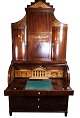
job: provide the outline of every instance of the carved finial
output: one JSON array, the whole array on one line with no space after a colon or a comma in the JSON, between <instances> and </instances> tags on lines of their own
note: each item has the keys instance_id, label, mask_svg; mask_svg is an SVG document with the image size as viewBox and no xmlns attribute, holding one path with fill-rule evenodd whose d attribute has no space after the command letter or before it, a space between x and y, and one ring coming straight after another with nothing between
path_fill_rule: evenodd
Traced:
<instances>
[{"instance_id":1,"label":"carved finial","mask_svg":"<svg viewBox=\"0 0 80 118\"><path fill-rule=\"evenodd\" d=\"M46 2L46 0L35 0L35 2L41 1Z\"/></svg>"}]
</instances>

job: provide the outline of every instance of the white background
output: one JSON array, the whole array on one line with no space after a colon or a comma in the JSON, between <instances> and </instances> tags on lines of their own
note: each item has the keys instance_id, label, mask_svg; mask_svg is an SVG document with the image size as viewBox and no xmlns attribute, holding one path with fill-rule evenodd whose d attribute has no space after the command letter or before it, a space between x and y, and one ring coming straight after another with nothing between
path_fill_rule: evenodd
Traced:
<instances>
[{"instance_id":1,"label":"white background","mask_svg":"<svg viewBox=\"0 0 80 118\"><path fill-rule=\"evenodd\" d=\"M67 117L69 118L78 116L78 118L80 117L80 78L80 15L79 10L80 12L80 7L79 0L47 0L45 1L50 2L50 4L54 6L55 10L55 15L58 20L64 23L66 23L68 24L68 28L67 47L67 59L66 59L70 68L71 79L70 86L73 88L74 92L74 96L70 96L69 99L68 112L69 110L68 115ZM0 116L9 118L8 110L9 112L9 108L8 105L9 105L8 101L8 97L4 96L4 90L7 86L7 81L8 69L11 62L12 57L12 53L11 30L11 23L20 20L25 14L25 7L28 7L26 6L31 4L29 3L35 1L33 0L0 0ZM56 118L63 118L65 117L63 113L13 113L13 118L17 118L17 117L21 118L32 117L39 118L37 117Z\"/></svg>"}]
</instances>

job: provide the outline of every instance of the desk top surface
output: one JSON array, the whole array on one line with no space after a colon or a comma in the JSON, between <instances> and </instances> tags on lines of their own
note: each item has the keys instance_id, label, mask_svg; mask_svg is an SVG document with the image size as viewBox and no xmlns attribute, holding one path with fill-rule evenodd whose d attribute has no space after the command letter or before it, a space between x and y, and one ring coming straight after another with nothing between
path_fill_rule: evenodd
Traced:
<instances>
[{"instance_id":1,"label":"desk top surface","mask_svg":"<svg viewBox=\"0 0 80 118\"><path fill-rule=\"evenodd\" d=\"M28 80L25 87L25 90L49 90L53 89L52 83L51 80Z\"/></svg>"}]
</instances>

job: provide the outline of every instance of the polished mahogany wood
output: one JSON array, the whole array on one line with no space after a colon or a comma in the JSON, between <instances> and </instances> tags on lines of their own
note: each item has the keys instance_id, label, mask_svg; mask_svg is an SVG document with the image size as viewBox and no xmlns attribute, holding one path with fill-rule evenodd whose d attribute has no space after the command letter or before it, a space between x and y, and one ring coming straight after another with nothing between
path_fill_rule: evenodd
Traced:
<instances>
[{"instance_id":1,"label":"polished mahogany wood","mask_svg":"<svg viewBox=\"0 0 80 118\"><path fill-rule=\"evenodd\" d=\"M5 95L14 96L18 95L19 96L47 96L45 97L50 96L64 96L73 95L73 90L69 87L68 86L68 82L64 82L67 80L64 81L63 79L60 79L56 78L58 79L54 78L56 79L51 79L52 85L53 85L53 89L51 90L45 90L47 91L43 90L35 90L37 91L33 90L25 90L25 87L28 80L28 78L26 79L25 77L24 79L20 78L15 78L11 83L8 88L4 91L5 93ZM41 81L43 81L42 79ZM40 95L39 93L40 91Z\"/></svg>"},{"instance_id":2,"label":"polished mahogany wood","mask_svg":"<svg viewBox=\"0 0 80 118\"><path fill-rule=\"evenodd\" d=\"M66 113L68 112L67 108L68 102L68 96L67 96L61 97L63 96L48 97L44 96L46 97L38 97L40 96L35 97L31 96L32 97L28 97L24 96L26 97L20 96L22 97L16 96L11 96L10 95L9 100L10 105L9 103L10 110L10 114L12 112L62 112Z\"/></svg>"},{"instance_id":3,"label":"polished mahogany wood","mask_svg":"<svg viewBox=\"0 0 80 118\"><path fill-rule=\"evenodd\" d=\"M52 79L52 81L54 88L53 90L26 90L25 92L25 85L28 80L28 79L24 78L26 79L15 78L10 84L9 86L4 92L5 95L9 95L9 111L11 116L12 114L12 112L64 112L66 117L68 110L68 99L69 95L73 95L73 91L69 86L67 89L66 82L65 84L64 80L60 79L56 80L57 79ZM65 87L66 85L66 89ZM64 91L63 89L64 87Z\"/></svg>"},{"instance_id":4,"label":"polished mahogany wood","mask_svg":"<svg viewBox=\"0 0 80 118\"><path fill-rule=\"evenodd\" d=\"M68 110L68 100L69 96L74 94L74 91L71 89L70 84L70 72L66 59L67 33L68 25L63 23L62 23L55 18L54 14L54 10L53 6L48 3L46 3L46 0L35 0L35 2L32 2L31 5L27 5L27 8L25 8L26 14L20 21L11 24L12 32L12 58L11 63L9 67L8 74L8 87L4 90L4 94L5 96L9 96L9 113L11 117L12 113L13 112L64 112L66 117L67 116ZM27 81L31 78L33 78L33 72L37 73L37 68L40 73L38 78L42 81L46 76L46 74L51 82L52 87L53 85L53 89L43 90L25 90L25 88ZM45 73L43 78L42 76L41 78L43 70ZM19 74L19 76L15 76L17 75L15 73ZM34 79L36 79L35 76Z\"/></svg>"},{"instance_id":5,"label":"polished mahogany wood","mask_svg":"<svg viewBox=\"0 0 80 118\"><path fill-rule=\"evenodd\" d=\"M61 60L66 60L66 48L67 34L67 28L65 28L62 24L61 27L53 27L53 33L52 37L53 35L52 41L53 39L53 53L54 51L53 55L53 59L58 60L63 59ZM63 51L63 49L64 49L64 50Z\"/></svg>"},{"instance_id":6,"label":"polished mahogany wood","mask_svg":"<svg viewBox=\"0 0 80 118\"><path fill-rule=\"evenodd\" d=\"M36 3L32 5L25 9L26 10L26 14L23 19L15 23L12 23L12 48L13 46L12 51L13 49L12 53L13 61L16 60L20 61L18 60L35 61L52 61L56 60L61 61L66 61L66 51L67 33L67 24L64 24L58 21L53 14L54 12L54 7L53 9L50 5L48 9L48 5L44 6L47 8L41 8L42 6L38 5L40 4L35 5ZM37 8L37 9L31 6L36 6L40 8ZM35 22L36 19L36 24Z\"/></svg>"}]
</instances>

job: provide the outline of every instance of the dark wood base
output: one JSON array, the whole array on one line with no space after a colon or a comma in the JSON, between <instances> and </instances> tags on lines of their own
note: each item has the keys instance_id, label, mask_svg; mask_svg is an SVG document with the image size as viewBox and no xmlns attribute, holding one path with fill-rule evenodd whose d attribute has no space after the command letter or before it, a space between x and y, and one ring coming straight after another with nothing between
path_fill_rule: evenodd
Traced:
<instances>
[{"instance_id":1,"label":"dark wood base","mask_svg":"<svg viewBox=\"0 0 80 118\"><path fill-rule=\"evenodd\" d=\"M10 111L9 110L9 115L12 116L12 112ZM65 117L67 117L67 112L65 112Z\"/></svg>"},{"instance_id":2,"label":"dark wood base","mask_svg":"<svg viewBox=\"0 0 80 118\"><path fill-rule=\"evenodd\" d=\"M67 115L68 110L67 112L68 105L68 96L51 96L53 97L49 96L44 96L46 97L40 96L34 96L36 97L30 96L31 97L27 96L9 96L9 111L10 109L9 113L11 117L12 116L12 112L61 112L65 113L65 116L67 116Z\"/></svg>"}]
</instances>

